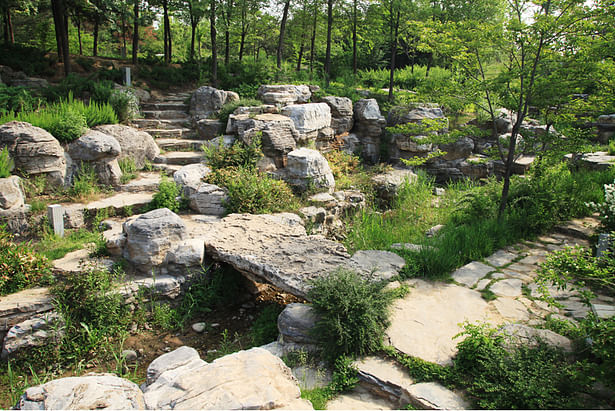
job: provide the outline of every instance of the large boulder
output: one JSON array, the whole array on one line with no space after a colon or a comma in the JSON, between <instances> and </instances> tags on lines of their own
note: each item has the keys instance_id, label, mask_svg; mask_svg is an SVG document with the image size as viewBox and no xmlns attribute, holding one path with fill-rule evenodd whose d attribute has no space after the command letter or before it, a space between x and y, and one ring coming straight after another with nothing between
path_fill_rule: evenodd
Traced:
<instances>
[{"instance_id":1,"label":"large boulder","mask_svg":"<svg viewBox=\"0 0 615 411\"><path fill-rule=\"evenodd\" d=\"M193 164L190 164L182 167L173 174L173 178L176 184L181 187L182 190L185 197L188 198L194 193L195 193L203 182L204 177L211 173L211 169L204 164L200 163Z\"/></svg>"},{"instance_id":2,"label":"large boulder","mask_svg":"<svg viewBox=\"0 0 615 411\"><path fill-rule=\"evenodd\" d=\"M467 137L461 137L460 139L454 142L446 144L442 144L438 147L446 153L442 158L448 161L452 160L465 159L471 156L474 150L475 144L471 138Z\"/></svg>"},{"instance_id":3,"label":"large boulder","mask_svg":"<svg viewBox=\"0 0 615 411\"><path fill-rule=\"evenodd\" d=\"M352 129L354 124L352 100L346 97L327 96L321 99L325 103L330 107L331 113L331 127L337 135L348 132Z\"/></svg>"},{"instance_id":4,"label":"large boulder","mask_svg":"<svg viewBox=\"0 0 615 411\"><path fill-rule=\"evenodd\" d=\"M16 409L29 410L69 409L73 410L90 409L144 409L145 405L143 393L135 383L111 374L93 374L80 377L71 377L56 379L44 384L28 388L18 402Z\"/></svg>"},{"instance_id":5,"label":"large boulder","mask_svg":"<svg viewBox=\"0 0 615 411\"><path fill-rule=\"evenodd\" d=\"M299 103L307 103L311 97L311 92L309 87L305 85L261 85L257 91L257 98L261 99L264 103L271 104L279 104L283 105Z\"/></svg>"},{"instance_id":6,"label":"large boulder","mask_svg":"<svg viewBox=\"0 0 615 411\"><path fill-rule=\"evenodd\" d=\"M287 305L278 318L277 323L280 334L280 339L282 343L311 344L315 344L318 342L316 338L313 334L313 330L319 318L312 306L307 304L297 303L292 303Z\"/></svg>"},{"instance_id":7,"label":"large boulder","mask_svg":"<svg viewBox=\"0 0 615 411\"><path fill-rule=\"evenodd\" d=\"M335 186L335 181L332 172L326 159L321 153L316 150L305 148L301 148L288 153L286 168L278 170L280 176L291 185L302 191L305 191L312 187L319 189L325 189L332 192Z\"/></svg>"},{"instance_id":8,"label":"large boulder","mask_svg":"<svg viewBox=\"0 0 615 411\"><path fill-rule=\"evenodd\" d=\"M0 126L0 148L7 147L10 155L15 163L15 168L20 172L29 176L44 175L51 184L58 185L63 185L65 182L66 170L66 161L64 151L59 142L49 133L41 128L32 126L29 123L13 121Z\"/></svg>"},{"instance_id":9,"label":"large boulder","mask_svg":"<svg viewBox=\"0 0 615 411\"><path fill-rule=\"evenodd\" d=\"M9 209L16 209L24 206L25 202L25 198L21 186L21 179L17 176L10 176L9 178L0 178L0 209L6 210Z\"/></svg>"},{"instance_id":10,"label":"large boulder","mask_svg":"<svg viewBox=\"0 0 615 411\"><path fill-rule=\"evenodd\" d=\"M331 126L331 111L329 106L325 103L310 103L308 104L294 104L288 105L282 109L281 114L290 117L301 137L301 142L305 143L311 141L315 141L318 136L318 132L323 129Z\"/></svg>"},{"instance_id":11,"label":"large boulder","mask_svg":"<svg viewBox=\"0 0 615 411\"><path fill-rule=\"evenodd\" d=\"M183 352L177 362L174 357L167 358L165 369L153 382L144 389L145 406L150 409L275 409L279 408L294 409L312 409L310 402L302 399L298 383L291 371L279 358L262 348L254 348L222 357L209 364L195 358L193 352Z\"/></svg>"},{"instance_id":12,"label":"large boulder","mask_svg":"<svg viewBox=\"0 0 615 411\"><path fill-rule=\"evenodd\" d=\"M267 157L272 159L276 167L285 167L287 162L287 155L297 147L297 142L299 135L294 126L292 120L286 120L262 124L244 132L242 138L243 142L250 143L259 133L261 136L261 146L263 153Z\"/></svg>"},{"instance_id":13,"label":"large boulder","mask_svg":"<svg viewBox=\"0 0 615 411\"><path fill-rule=\"evenodd\" d=\"M94 128L95 131L99 131L115 138L121 147L121 151L118 160L128 158L133 160L138 169L143 168L147 162L153 162L156 157L160 154L160 150L153 137L148 133L128 126L120 125L102 125Z\"/></svg>"},{"instance_id":14,"label":"large boulder","mask_svg":"<svg viewBox=\"0 0 615 411\"><path fill-rule=\"evenodd\" d=\"M186 238L187 234L187 228L181 218L167 208L162 208L151 211L144 214L135 219L125 222L123 226L123 231L126 235L126 242L123 255L128 261L136 265L140 271L148 272L153 268L162 264L165 260L167 253L173 245Z\"/></svg>"},{"instance_id":15,"label":"large boulder","mask_svg":"<svg viewBox=\"0 0 615 411\"><path fill-rule=\"evenodd\" d=\"M397 106L392 108L389 112L387 119L387 125L392 126L409 123L418 123L426 119L445 119L446 117L441 109L438 105L431 103L422 103L410 106Z\"/></svg>"},{"instance_id":16,"label":"large boulder","mask_svg":"<svg viewBox=\"0 0 615 411\"><path fill-rule=\"evenodd\" d=\"M381 113L376 99L361 99L354 104L354 116L355 122L353 130L354 134L358 137L360 149L364 158L373 163L378 162L380 155L380 145L383 132L386 125L386 121L384 117Z\"/></svg>"},{"instance_id":17,"label":"large boulder","mask_svg":"<svg viewBox=\"0 0 615 411\"><path fill-rule=\"evenodd\" d=\"M226 214L225 204L228 200L228 195L226 190L214 184L201 183L196 190L190 193L188 197L189 205L190 208L200 214L221 216Z\"/></svg>"},{"instance_id":18,"label":"large boulder","mask_svg":"<svg viewBox=\"0 0 615 411\"><path fill-rule=\"evenodd\" d=\"M30 349L33 347L50 344L52 339L54 343L58 343L64 335L63 320L56 311L47 313L36 315L27 320L15 325L9 329L4 339L2 349L0 356L2 359L6 359L20 351Z\"/></svg>"},{"instance_id":19,"label":"large boulder","mask_svg":"<svg viewBox=\"0 0 615 411\"><path fill-rule=\"evenodd\" d=\"M386 202L390 202L393 201L404 184L410 184L416 181L417 175L408 169L395 169L373 176L371 180L374 186L376 193L380 199Z\"/></svg>"},{"instance_id":20,"label":"large boulder","mask_svg":"<svg viewBox=\"0 0 615 411\"><path fill-rule=\"evenodd\" d=\"M121 152L121 147L118 141L114 137L95 130L90 130L78 139L69 144L68 149L68 153L73 163L73 175L87 163L94 169L99 182L115 186L119 186L122 173L117 160Z\"/></svg>"},{"instance_id":21,"label":"large boulder","mask_svg":"<svg viewBox=\"0 0 615 411\"><path fill-rule=\"evenodd\" d=\"M239 96L236 92L220 90L209 86L202 86L197 89L191 97L190 106L190 113L195 121L211 117L213 115L217 114L226 103L239 100Z\"/></svg>"}]
</instances>

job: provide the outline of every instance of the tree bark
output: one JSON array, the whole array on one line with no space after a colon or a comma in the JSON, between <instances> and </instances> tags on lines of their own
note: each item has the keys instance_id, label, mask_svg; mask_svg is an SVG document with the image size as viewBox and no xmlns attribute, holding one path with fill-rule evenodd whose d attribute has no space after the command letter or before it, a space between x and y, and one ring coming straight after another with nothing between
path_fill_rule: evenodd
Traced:
<instances>
[{"instance_id":1,"label":"tree bark","mask_svg":"<svg viewBox=\"0 0 615 411\"><path fill-rule=\"evenodd\" d=\"M163 31L164 45L163 43L164 51L164 60L167 64L171 62L172 56L171 34L170 31L170 24L168 12L168 0L163 0L162 4L163 6L163 24L164 26Z\"/></svg>"},{"instance_id":2,"label":"tree bark","mask_svg":"<svg viewBox=\"0 0 615 411\"><path fill-rule=\"evenodd\" d=\"M210 33L211 37L212 57L212 84L215 88L217 85L217 54L216 31L215 23L216 19L216 0L210 0Z\"/></svg>"},{"instance_id":3,"label":"tree bark","mask_svg":"<svg viewBox=\"0 0 615 411\"><path fill-rule=\"evenodd\" d=\"M307 12L307 1L305 1L303 7L302 26L302 30L300 48L298 56L297 63L296 71L300 71L305 47L306 28L305 20L306 22Z\"/></svg>"},{"instance_id":4,"label":"tree bark","mask_svg":"<svg viewBox=\"0 0 615 411\"><path fill-rule=\"evenodd\" d=\"M4 12L4 22L5 38L5 42L7 43L14 44L14 32L10 10L11 9L7 6Z\"/></svg>"},{"instance_id":5,"label":"tree bark","mask_svg":"<svg viewBox=\"0 0 615 411\"><path fill-rule=\"evenodd\" d=\"M284 5L283 14L281 22L278 42L277 53L277 68L281 70L282 58L283 45L286 23L290 4L290 0L286 0Z\"/></svg>"},{"instance_id":6,"label":"tree bark","mask_svg":"<svg viewBox=\"0 0 615 411\"><path fill-rule=\"evenodd\" d=\"M356 75L357 73L357 0L354 0L353 3L353 64L353 74Z\"/></svg>"},{"instance_id":7,"label":"tree bark","mask_svg":"<svg viewBox=\"0 0 615 411\"><path fill-rule=\"evenodd\" d=\"M224 56L225 65L228 65L230 60L230 30L231 18L232 14L233 0L227 0L226 16L225 33L225 58Z\"/></svg>"},{"instance_id":8,"label":"tree bark","mask_svg":"<svg viewBox=\"0 0 615 411\"><path fill-rule=\"evenodd\" d=\"M79 47L79 55L83 55L82 43L81 28L81 20L79 15L78 13L75 17L75 24L77 28L78 39Z\"/></svg>"},{"instance_id":9,"label":"tree bark","mask_svg":"<svg viewBox=\"0 0 615 411\"><path fill-rule=\"evenodd\" d=\"M400 16L400 11L398 8L397 13L395 19L393 16L394 10L391 2L391 32L392 36L391 51L390 72L389 81L389 90L388 99L392 102L394 98L393 88L394 84L394 74L396 66L396 62L397 46L399 26Z\"/></svg>"},{"instance_id":10,"label":"tree bark","mask_svg":"<svg viewBox=\"0 0 615 411\"><path fill-rule=\"evenodd\" d=\"M99 25L97 17L94 23L93 34L93 53L92 53L94 57L98 56L98 43Z\"/></svg>"},{"instance_id":11,"label":"tree bark","mask_svg":"<svg viewBox=\"0 0 615 411\"><path fill-rule=\"evenodd\" d=\"M324 70L325 74L325 80L327 87L330 82L330 76L331 54L331 39L333 19L333 0L327 0L327 36L326 49Z\"/></svg>"},{"instance_id":12,"label":"tree bark","mask_svg":"<svg viewBox=\"0 0 615 411\"><path fill-rule=\"evenodd\" d=\"M313 65L315 54L315 43L317 27L318 5L318 0L314 0L314 8L313 23L311 40L310 53L310 72L314 71L313 70Z\"/></svg>"},{"instance_id":13,"label":"tree bark","mask_svg":"<svg viewBox=\"0 0 615 411\"><path fill-rule=\"evenodd\" d=\"M134 0L133 12L134 16L133 27L132 50L132 64L137 66L138 62L139 35L139 0Z\"/></svg>"},{"instance_id":14,"label":"tree bark","mask_svg":"<svg viewBox=\"0 0 615 411\"><path fill-rule=\"evenodd\" d=\"M61 56L64 67L64 73L66 77L70 72L70 59L68 37L68 18L66 14L66 6L63 0L51 0L52 10L54 20L54 24L59 47L58 52L58 56Z\"/></svg>"},{"instance_id":15,"label":"tree bark","mask_svg":"<svg viewBox=\"0 0 615 411\"><path fill-rule=\"evenodd\" d=\"M247 12L246 7L244 1L244 5L241 9L241 31L240 38L239 57L239 61L242 61L244 52L245 43L245 39L247 32L247 21L246 23L247 16Z\"/></svg>"}]
</instances>

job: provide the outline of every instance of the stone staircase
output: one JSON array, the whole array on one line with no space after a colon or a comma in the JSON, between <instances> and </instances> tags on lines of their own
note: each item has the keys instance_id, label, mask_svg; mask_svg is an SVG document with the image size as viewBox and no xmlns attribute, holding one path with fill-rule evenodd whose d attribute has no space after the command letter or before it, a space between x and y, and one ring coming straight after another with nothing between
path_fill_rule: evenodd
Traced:
<instances>
[{"instance_id":1,"label":"stone staircase","mask_svg":"<svg viewBox=\"0 0 615 411\"><path fill-rule=\"evenodd\" d=\"M131 121L133 126L147 132L154 137L162 152L154 161L154 167L171 175L182 166L201 162L202 158L201 147L206 141L201 139L192 126L188 101L191 95L190 93L166 94L160 101L145 102L140 105L143 118Z\"/></svg>"}]
</instances>

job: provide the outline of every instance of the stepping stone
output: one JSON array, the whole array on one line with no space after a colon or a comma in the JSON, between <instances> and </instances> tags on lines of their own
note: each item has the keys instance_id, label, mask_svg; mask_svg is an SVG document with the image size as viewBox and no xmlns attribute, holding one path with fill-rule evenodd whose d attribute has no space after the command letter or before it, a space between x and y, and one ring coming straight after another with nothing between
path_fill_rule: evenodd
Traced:
<instances>
[{"instance_id":1,"label":"stepping stone","mask_svg":"<svg viewBox=\"0 0 615 411\"><path fill-rule=\"evenodd\" d=\"M471 287L475 285L478 281L484 277L489 273L495 271L492 267L488 266L485 264L476 261L465 265L457 270L452 274L452 278L458 283Z\"/></svg>"},{"instance_id":2,"label":"stepping stone","mask_svg":"<svg viewBox=\"0 0 615 411\"><path fill-rule=\"evenodd\" d=\"M559 289L553 285L547 285L546 289L549 295L553 298L557 300L561 300L569 298L578 295L578 291L574 289L571 289L572 285L568 285L567 289ZM543 295L540 287L535 283L528 286L531 291L531 298L542 298Z\"/></svg>"},{"instance_id":3,"label":"stepping stone","mask_svg":"<svg viewBox=\"0 0 615 411\"><path fill-rule=\"evenodd\" d=\"M138 178L130 181L127 183L120 186L118 190L125 192L154 192L158 191L158 187L161 179L160 173L140 173Z\"/></svg>"},{"instance_id":4,"label":"stepping stone","mask_svg":"<svg viewBox=\"0 0 615 411\"><path fill-rule=\"evenodd\" d=\"M376 396L362 386L357 386L356 388L347 393L342 394L327 403L326 409L331 410L394 410L399 409L398 405L384 399Z\"/></svg>"},{"instance_id":5,"label":"stepping stone","mask_svg":"<svg viewBox=\"0 0 615 411\"><path fill-rule=\"evenodd\" d=\"M142 103L141 106L144 110L172 111L182 111L187 112L190 106L182 102L158 102L152 103L146 102L148 103Z\"/></svg>"},{"instance_id":6,"label":"stepping stone","mask_svg":"<svg viewBox=\"0 0 615 411\"><path fill-rule=\"evenodd\" d=\"M592 304L591 307L592 310L597 317L601 319L606 319L615 316L615 306L611 305L601 304Z\"/></svg>"},{"instance_id":7,"label":"stepping stone","mask_svg":"<svg viewBox=\"0 0 615 411\"><path fill-rule=\"evenodd\" d=\"M185 111L169 110L162 111L156 110L146 110L141 112L144 118L149 119L171 120L174 119L184 119L189 120L189 115Z\"/></svg>"},{"instance_id":8,"label":"stepping stone","mask_svg":"<svg viewBox=\"0 0 615 411\"><path fill-rule=\"evenodd\" d=\"M331 381L331 372L326 369L327 368L311 365L302 365L291 369L292 373L299 382L299 385L302 390L308 390L316 388L322 388L328 385Z\"/></svg>"},{"instance_id":9,"label":"stepping stone","mask_svg":"<svg viewBox=\"0 0 615 411\"><path fill-rule=\"evenodd\" d=\"M154 159L154 162L159 164L180 165L185 165L202 162L203 158L203 152L185 152L177 151L175 152L169 152L160 155Z\"/></svg>"},{"instance_id":10,"label":"stepping stone","mask_svg":"<svg viewBox=\"0 0 615 411\"><path fill-rule=\"evenodd\" d=\"M585 218L572 220L564 224L556 226L555 229L560 232L574 237L577 237L588 240L596 231L600 224L600 221L594 217L587 217Z\"/></svg>"},{"instance_id":11,"label":"stepping stone","mask_svg":"<svg viewBox=\"0 0 615 411\"><path fill-rule=\"evenodd\" d=\"M394 301L390 310L391 325L386 332L386 338L389 344L405 354L417 357L427 361L445 365L451 364L459 339L452 338L463 330L459 324L465 321L474 322L488 320L488 304L484 301L479 292L458 285L441 283L432 283L421 280L414 280L414 286L405 298Z\"/></svg>"},{"instance_id":12,"label":"stepping stone","mask_svg":"<svg viewBox=\"0 0 615 411\"><path fill-rule=\"evenodd\" d=\"M167 175L172 177L176 171L180 170L183 166L182 165L162 164L153 164L153 169L164 173Z\"/></svg>"},{"instance_id":13,"label":"stepping stone","mask_svg":"<svg viewBox=\"0 0 615 411\"><path fill-rule=\"evenodd\" d=\"M475 289L479 291L480 291L484 290L491 281L491 279L481 279L476 285Z\"/></svg>"},{"instance_id":14,"label":"stepping stone","mask_svg":"<svg viewBox=\"0 0 615 411\"><path fill-rule=\"evenodd\" d=\"M411 404L420 409L445 410L469 409L470 405L462 396L446 388L439 383L431 382L426 382L413 385L408 389Z\"/></svg>"},{"instance_id":15,"label":"stepping stone","mask_svg":"<svg viewBox=\"0 0 615 411\"><path fill-rule=\"evenodd\" d=\"M52 299L47 288L31 288L7 295L0 298L0 332L9 330L14 325L29 319L34 315L52 310Z\"/></svg>"},{"instance_id":16,"label":"stepping stone","mask_svg":"<svg viewBox=\"0 0 615 411\"><path fill-rule=\"evenodd\" d=\"M189 128L177 128L173 129L145 129L143 130L155 138L188 138L196 135L195 131Z\"/></svg>"},{"instance_id":17,"label":"stepping stone","mask_svg":"<svg viewBox=\"0 0 615 411\"><path fill-rule=\"evenodd\" d=\"M497 282L491 285L489 289L498 296L503 297L518 297L523 293L521 288L523 283L520 279L504 279Z\"/></svg>"},{"instance_id":18,"label":"stepping stone","mask_svg":"<svg viewBox=\"0 0 615 411\"><path fill-rule=\"evenodd\" d=\"M589 313L590 309L587 305L574 297L572 298L559 301L560 304L562 304L564 313L566 316L570 316L578 320L585 318Z\"/></svg>"},{"instance_id":19,"label":"stepping stone","mask_svg":"<svg viewBox=\"0 0 615 411\"><path fill-rule=\"evenodd\" d=\"M487 262L487 263L496 267L500 267L510 263L515 259L518 258L518 255L503 250L499 250L484 260Z\"/></svg>"},{"instance_id":20,"label":"stepping stone","mask_svg":"<svg viewBox=\"0 0 615 411\"><path fill-rule=\"evenodd\" d=\"M515 278L521 280L525 283L530 283L534 281L534 279L532 276L521 273L520 272L506 269L503 269L502 272L506 277L511 278Z\"/></svg>"},{"instance_id":21,"label":"stepping stone","mask_svg":"<svg viewBox=\"0 0 615 411\"><path fill-rule=\"evenodd\" d=\"M207 140L176 139L174 138L160 138L155 140L157 145L164 150L177 150L188 149L196 151L200 150L202 146Z\"/></svg>"},{"instance_id":22,"label":"stepping stone","mask_svg":"<svg viewBox=\"0 0 615 411\"><path fill-rule=\"evenodd\" d=\"M518 264L531 266L532 265L537 265L545 261L545 260L546 259L541 256L535 255L530 255L518 261Z\"/></svg>"},{"instance_id":23,"label":"stepping stone","mask_svg":"<svg viewBox=\"0 0 615 411\"><path fill-rule=\"evenodd\" d=\"M537 238L537 240L543 243L550 244L561 244L561 241L550 236L541 236Z\"/></svg>"},{"instance_id":24,"label":"stepping stone","mask_svg":"<svg viewBox=\"0 0 615 411\"><path fill-rule=\"evenodd\" d=\"M68 253L62 258L53 261L54 270L61 273L82 273L87 271L92 268L104 270L104 269L111 270L115 261L108 259L97 258L90 257L91 249L85 248Z\"/></svg>"},{"instance_id":25,"label":"stepping stone","mask_svg":"<svg viewBox=\"0 0 615 411\"><path fill-rule=\"evenodd\" d=\"M84 207L88 210L94 210L112 208L118 211L126 207L131 207L138 208L144 206L152 201L153 197L153 193L120 193L111 197L89 203Z\"/></svg>"},{"instance_id":26,"label":"stepping stone","mask_svg":"<svg viewBox=\"0 0 615 411\"><path fill-rule=\"evenodd\" d=\"M356 361L353 365L358 371L358 376L364 386L375 394L392 402L399 402L407 395L407 388L414 383L407 370L393 361L373 356L369 356ZM406 405L399 403L400 406Z\"/></svg>"},{"instance_id":27,"label":"stepping stone","mask_svg":"<svg viewBox=\"0 0 615 411\"><path fill-rule=\"evenodd\" d=\"M492 304L503 319L507 321L526 321L530 319L530 314L528 310L524 304L514 299L510 298L498 298L489 304Z\"/></svg>"},{"instance_id":28,"label":"stepping stone","mask_svg":"<svg viewBox=\"0 0 615 411\"><path fill-rule=\"evenodd\" d=\"M523 264L519 263L514 263L506 268L506 270L511 270L531 277L535 274L536 266ZM525 257L528 258L530 257Z\"/></svg>"}]
</instances>

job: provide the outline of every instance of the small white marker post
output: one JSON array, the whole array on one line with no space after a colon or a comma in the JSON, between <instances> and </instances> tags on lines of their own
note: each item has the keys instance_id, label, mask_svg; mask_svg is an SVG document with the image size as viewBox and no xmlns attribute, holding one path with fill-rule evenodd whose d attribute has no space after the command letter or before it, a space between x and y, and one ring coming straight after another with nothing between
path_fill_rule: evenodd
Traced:
<instances>
[{"instance_id":1,"label":"small white marker post","mask_svg":"<svg viewBox=\"0 0 615 411\"><path fill-rule=\"evenodd\" d=\"M123 68L124 72L124 82L125 86L130 87L131 85L131 71L130 67L125 67Z\"/></svg>"},{"instance_id":2,"label":"small white marker post","mask_svg":"<svg viewBox=\"0 0 615 411\"><path fill-rule=\"evenodd\" d=\"M48 205L48 218L50 222L55 234L63 238L64 232L63 209L61 205L56 204L54 205Z\"/></svg>"}]
</instances>

